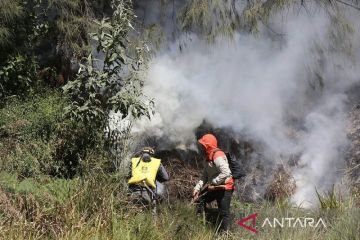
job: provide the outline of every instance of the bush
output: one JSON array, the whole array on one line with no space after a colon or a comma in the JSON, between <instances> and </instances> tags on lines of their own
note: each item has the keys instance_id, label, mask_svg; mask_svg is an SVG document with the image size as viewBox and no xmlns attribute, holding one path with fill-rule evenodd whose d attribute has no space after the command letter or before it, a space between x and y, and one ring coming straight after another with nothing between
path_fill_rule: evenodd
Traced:
<instances>
[{"instance_id":1,"label":"bush","mask_svg":"<svg viewBox=\"0 0 360 240\"><path fill-rule=\"evenodd\" d=\"M33 89L37 83L37 78L36 78L38 67L37 61L34 58L23 55L17 55L13 56L10 56L6 62L5 60L5 64L0 66L0 101L4 101L6 97L12 95L16 95L20 97L24 97L28 95Z\"/></svg>"},{"instance_id":2,"label":"bush","mask_svg":"<svg viewBox=\"0 0 360 240\"><path fill-rule=\"evenodd\" d=\"M20 178L35 177L40 176L45 173L48 174L54 171L54 165L52 161L52 150L51 145L40 140L33 140L31 141L27 141L17 145L13 151L8 155L5 158L1 163L0 169L10 172L16 172Z\"/></svg>"},{"instance_id":3,"label":"bush","mask_svg":"<svg viewBox=\"0 0 360 240\"><path fill-rule=\"evenodd\" d=\"M0 140L1 138L0 151L1 160L0 164L1 170L18 173L20 177L34 177L44 173L48 174L54 171L57 167L52 163L54 151L52 140L56 131L57 125L61 120L63 103L65 102L57 92L46 92L41 96L37 95L24 101L15 98L8 102L4 108L0 109Z\"/></svg>"},{"instance_id":4,"label":"bush","mask_svg":"<svg viewBox=\"0 0 360 240\"><path fill-rule=\"evenodd\" d=\"M86 127L80 122L75 122L71 120L67 120L59 124L53 139L54 155L54 160L59 168L56 175L71 178L78 174L83 175L85 172L90 173L98 170L104 165L107 160L107 154L103 149L104 146L103 135L100 130Z\"/></svg>"},{"instance_id":5,"label":"bush","mask_svg":"<svg viewBox=\"0 0 360 240\"><path fill-rule=\"evenodd\" d=\"M83 174L86 172L96 171L100 168L106 167L107 155L103 149L104 141L103 142L104 135L100 130L85 127L81 122L76 122L63 117L63 109L67 102L66 98L56 91L44 91L43 95L36 95L23 101L16 98L6 103L5 107L0 110L0 169L17 173L22 177L33 177L43 174L71 178L78 174Z\"/></svg>"},{"instance_id":6,"label":"bush","mask_svg":"<svg viewBox=\"0 0 360 240\"><path fill-rule=\"evenodd\" d=\"M16 98L7 103L4 108L0 109L0 127L2 132L1 136L25 139L41 138L45 140L49 140L51 135L53 135L58 123L62 121L63 108L66 103L65 99L56 91L49 91L34 96L23 101Z\"/></svg>"}]
</instances>

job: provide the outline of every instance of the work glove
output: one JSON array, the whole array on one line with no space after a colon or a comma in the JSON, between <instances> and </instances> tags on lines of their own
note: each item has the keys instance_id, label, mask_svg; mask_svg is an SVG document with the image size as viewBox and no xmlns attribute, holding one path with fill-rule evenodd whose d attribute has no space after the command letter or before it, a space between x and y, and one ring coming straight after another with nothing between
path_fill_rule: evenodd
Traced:
<instances>
[{"instance_id":1,"label":"work glove","mask_svg":"<svg viewBox=\"0 0 360 240\"><path fill-rule=\"evenodd\" d=\"M199 197L199 191L194 190L192 196L193 201L196 201Z\"/></svg>"}]
</instances>

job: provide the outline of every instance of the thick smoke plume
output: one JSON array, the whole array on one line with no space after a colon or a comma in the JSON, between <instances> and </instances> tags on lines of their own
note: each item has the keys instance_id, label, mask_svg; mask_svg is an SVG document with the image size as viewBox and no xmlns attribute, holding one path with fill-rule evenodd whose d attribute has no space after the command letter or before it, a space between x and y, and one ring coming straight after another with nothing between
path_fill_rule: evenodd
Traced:
<instances>
[{"instance_id":1,"label":"thick smoke plume","mask_svg":"<svg viewBox=\"0 0 360 240\"><path fill-rule=\"evenodd\" d=\"M154 99L156 106L156 112L151 121L143 119L135 124L133 131L144 133L148 135L165 137L176 143L188 143L195 142L194 130L205 120L214 126L230 128L240 135L264 143L265 166L280 164L284 156L298 156L296 165L292 167L292 173L296 180L297 188L293 201L304 206L315 201L315 188L321 191L329 189L332 185L340 181L345 162L344 153L348 143L345 131L347 99L346 91L354 85L359 83L360 69L357 63L359 57L358 46L356 41L358 25L354 25L355 32L343 32L324 11L318 10L311 13L304 10L297 12L289 11L272 19L272 28L284 34L275 38L269 37L265 26L256 37L238 32L233 40L219 38L213 44L200 39L195 35L183 35L160 52L152 61L145 85L145 93ZM344 41L339 43L336 38L339 34L343 34ZM352 23L357 24L360 20L358 15ZM351 52L345 52L348 45L352 47Z\"/></svg>"}]
</instances>

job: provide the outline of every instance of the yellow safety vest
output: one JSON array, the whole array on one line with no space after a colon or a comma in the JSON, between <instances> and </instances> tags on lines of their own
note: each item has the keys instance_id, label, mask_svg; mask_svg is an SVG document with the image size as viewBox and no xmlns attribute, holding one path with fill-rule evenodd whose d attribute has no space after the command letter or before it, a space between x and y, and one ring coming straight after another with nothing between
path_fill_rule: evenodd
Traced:
<instances>
[{"instance_id":1,"label":"yellow safety vest","mask_svg":"<svg viewBox=\"0 0 360 240\"><path fill-rule=\"evenodd\" d=\"M155 182L157 173L161 163L161 159L151 158L151 161L147 162L143 161L139 158L132 158L132 177L129 179L128 184L144 185L144 181L147 186L153 187L151 188L156 188L156 186Z\"/></svg>"}]
</instances>

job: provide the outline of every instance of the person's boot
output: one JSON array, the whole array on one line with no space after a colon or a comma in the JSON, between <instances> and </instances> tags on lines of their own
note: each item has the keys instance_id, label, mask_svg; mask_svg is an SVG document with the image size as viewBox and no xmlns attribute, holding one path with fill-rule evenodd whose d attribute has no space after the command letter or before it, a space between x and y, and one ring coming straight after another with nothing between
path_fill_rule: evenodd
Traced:
<instances>
[{"instance_id":1,"label":"person's boot","mask_svg":"<svg viewBox=\"0 0 360 240\"><path fill-rule=\"evenodd\" d=\"M218 232L222 234L223 233L225 233L229 231L230 223L230 221L229 216L225 216L219 215L218 221L219 219L220 221L218 225Z\"/></svg>"},{"instance_id":2,"label":"person's boot","mask_svg":"<svg viewBox=\"0 0 360 240\"><path fill-rule=\"evenodd\" d=\"M204 200L203 199L199 199L199 203L198 201L196 209L196 214L199 215L203 214L205 212L205 208L206 204Z\"/></svg>"},{"instance_id":3,"label":"person's boot","mask_svg":"<svg viewBox=\"0 0 360 240\"><path fill-rule=\"evenodd\" d=\"M196 215L200 217L201 217L202 221L205 226L206 222L206 203L204 199L200 199L197 205L196 211Z\"/></svg>"}]
</instances>

